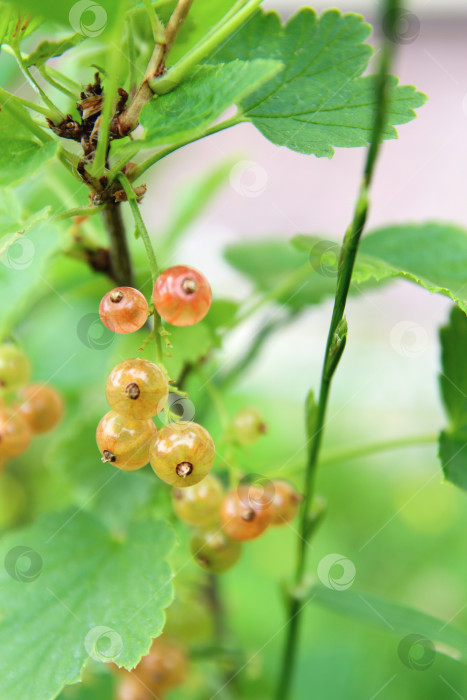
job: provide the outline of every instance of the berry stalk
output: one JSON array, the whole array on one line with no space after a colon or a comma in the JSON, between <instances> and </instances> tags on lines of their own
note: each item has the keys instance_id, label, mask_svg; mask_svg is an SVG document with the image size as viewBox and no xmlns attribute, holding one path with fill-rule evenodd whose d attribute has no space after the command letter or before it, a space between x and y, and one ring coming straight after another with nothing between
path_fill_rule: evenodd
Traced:
<instances>
[{"instance_id":1,"label":"berry stalk","mask_svg":"<svg viewBox=\"0 0 467 700\"><path fill-rule=\"evenodd\" d=\"M298 554L295 575L294 591L303 591L303 580L307 559L308 542L315 528L310 526L312 522L312 509L319 456L331 383L345 344L346 327L344 313L359 242L368 214L368 192L372 179L381 141L386 123L388 106L388 84L389 70L392 60L394 46L387 37L381 51L381 58L376 87L377 107L362 180L352 222L346 232L341 249L339 262L336 294L324 358L318 402L313 420L312 434L310 439L307 465L305 477L304 500L301 513ZM293 591L289 596L288 611L289 619L280 675L276 695L277 700L286 700L290 695L291 686L298 642L299 625L301 614L308 601ZM386 37L396 34L396 27L400 14L401 8L398 0L385 0L382 15L391 26L387 28Z\"/></svg>"}]
</instances>

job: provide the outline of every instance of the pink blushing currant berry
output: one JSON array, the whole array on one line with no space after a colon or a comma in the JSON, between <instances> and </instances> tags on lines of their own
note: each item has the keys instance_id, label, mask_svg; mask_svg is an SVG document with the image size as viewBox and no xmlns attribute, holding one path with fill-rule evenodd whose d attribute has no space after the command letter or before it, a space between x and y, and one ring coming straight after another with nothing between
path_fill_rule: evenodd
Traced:
<instances>
[{"instance_id":1,"label":"pink blushing currant berry","mask_svg":"<svg viewBox=\"0 0 467 700\"><path fill-rule=\"evenodd\" d=\"M150 418L162 411L167 400L169 391L167 378L163 370L157 365L143 358L133 358L124 361L117 365L110 373L106 383L106 395L111 408L121 415L134 419L141 420Z\"/></svg>"},{"instance_id":2,"label":"pink blushing currant berry","mask_svg":"<svg viewBox=\"0 0 467 700\"><path fill-rule=\"evenodd\" d=\"M149 311L147 302L144 296L137 289L130 287L118 287L105 294L100 303L99 308L99 314L103 324L110 330L116 333L125 334L139 330L147 320Z\"/></svg>"},{"instance_id":3,"label":"pink blushing currant berry","mask_svg":"<svg viewBox=\"0 0 467 700\"><path fill-rule=\"evenodd\" d=\"M130 471L138 469L146 465L149 460L149 452L150 444L156 433L156 427L152 420L136 420L119 415L114 411L110 411L100 420L96 433L96 440L104 462L109 462L120 469Z\"/></svg>"},{"instance_id":4,"label":"pink blushing currant berry","mask_svg":"<svg viewBox=\"0 0 467 700\"><path fill-rule=\"evenodd\" d=\"M53 429L60 420L63 413L63 400L59 393L51 386L44 384L31 384L21 389L18 394L19 403L18 410L26 420L32 432L38 434L45 433Z\"/></svg>"},{"instance_id":5,"label":"pink blushing currant berry","mask_svg":"<svg viewBox=\"0 0 467 700\"><path fill-rule=\"evenodd\" d=\"M0 461L6 460L20 455L26 450L29 444L31 436L31 432L27 422L18 410L4 406L0 408Z\"/></svg>"},{"instance_id":6,"label":"pink blushing currant berry","mask_svg":"<svg viewBox=\"0 0 467 700\"><path fill-rule=\"evenodd\" d=\"M272 482L274 491L271 508L272 512L272 525L278 526L286 524L294 519L297 513L300 504L302 500L302 496L298 493L292 484L285 480L278 479Z\"/></svg>"},{"instance_id":7,"label":"pink blushing currant berry","mask_svg":"<svg viewBox=\"0 0 467 700\"><path fill-rule=\"evenodd\" d=\"M210 308L212 296L210 286L206 278L199 271L183 265L179 265L167 269L158 276L153 289L153 299L155 308L158 314L169 323L176 326L189 326L197 323L205 317Z\"/></svg>"},{"instance_id":8,"label":"pink blushing currant berry","mask_svg":"<svg viewBox=\"0 0 467 700\"><path fill-rule=\"evenodd\" d=\"M181 422L170 424L160 429L152 442L150 450L150 462L155 473L165 482L178 487L187 487L198 483L209 473L213 465L215 457L215 448L214 443L208 431L198 424L193 422Z\"/></svg>"}]
</instances>

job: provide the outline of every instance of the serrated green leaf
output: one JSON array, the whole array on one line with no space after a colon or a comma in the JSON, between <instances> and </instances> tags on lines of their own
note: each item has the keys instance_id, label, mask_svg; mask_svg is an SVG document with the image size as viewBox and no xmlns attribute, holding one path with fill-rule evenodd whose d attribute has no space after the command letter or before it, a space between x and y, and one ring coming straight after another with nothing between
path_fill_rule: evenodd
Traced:
<instances>
[{"instance_id":1,"label":"serrated green leaf","mask_svg":"<svg viewBox=\"0 0 467 700\"><path fill-rule=\"evenodd\" d=\"M202 66L185 82L169 93L153 99L142 109L140 121L145 130L143 140L145 146L150 147L175 142L181 139L197 135L214 121L230 106L240 101L250 92L279 72L283 65L277 61L259 59L250 61L235 61L214 66Z\"/></svg>"},{"instance_id":2,"label":"serrated green leaf","mask_svg":"<svg viewBox=\"0 0 467 700\"><path fill-rule=\"evenodd\" d=\"M24 530L17 531L3 540L1 555L6 564L0 573L2 595L0 628L2 693L11 700L22 700L26 697L48 700L56 696L64 684L78 683L84 665L90 657L103 661L113 660L117 665L131 669L148 650L152 639L161 633L164 623L164 610L172 600L171 571L167 559L174 543L173 533L166 523L148 520L131 524L123 537L116 538L99 520L75 509L67 512L47 516ZM25 547L35 553L29 555L19 547ZM24 653L25 639L28 645L28 654Z\"/></svg>"},{"instance_id":3,"label":"serrated green leaf","mask_svg":"<svg viewBox=\"0 0 467 700\"><path fill-rule=\"evenodd\" d=\"M370 139L376 106L376 95L373 76L361 77L368 64L373 49L364 42L371 29L359 15L351 14L342 15L338 10L328 10L318 18L314 10L305 7L282 27L279 17L274 12L264 13L260 11L216 53L212 60L223 61L239 58L245 60L253 57L280 60L285 66L284 71L243 100L240 106L241 110L269 140L302 153L332 157L335 147L365 146ZM413 110L424 103L426 97L410 86L398 87L396 78L391 77L388 123L383 133L385 139L398 137L393 125L410 121L415 115Z\"/></svg>"},{"instance_id":4,"label":"serrated green leaf","mask_svg":"<svg viewBox=\"0 0 467 700\"><path fill-rule=\"evenodd\" d=\"M33 52L29 54L25 60L25 64L28 66L36 65L37 66L42 66L45 62L51 58L60 56L68 50L76 46L86 38L81 34L76 33L72 35L56 41L43 40Z\"/></svg>"},{"instance_id":5,"label":"serrated green leaf","mask_svg":"<svg viewBox=\"0 0 467 700\"><path fill-rule=\"evenodd\" d=\"M21 114L25 121L20 122L10 110L11 105L1 105L0 114L0 184L5 185L14 184L30 175L55 155L58 147L58 141L52 140L43 142L35 135L33 131L29 131L26 125L32 121L26 111L21 108ZM15 110L20 109L15 105Z\"/></svg>"},{"instance_id":6,"label":"serrated green leaf","mask_svg":"<svg viewBox=\"0 0 467 700\"><path fill-rule=\"evenodd\" d=\"M467 636L464 631L429 615L414 609L375 597L367 593L363 594L348 590L334 590L323 586L317 585L312 587L310 594L312 600L336 613L356 619L360 622L399 636L419 635L428 642L432 644L437 653L443 654L463 663L467 663Z\"/></svg>"},{"instance_id":7,"label":"serrated green leaf","mask_svg":"<svg viewBox=\"0 0 467 700\"><path fill-rule=\"evenodd\" d=\"M467 491L467 366L466 362L467 352L467 318L461 310L454 307L451 314L449 325L440 330L440 335L442 350L442 372L440 376L440 384L443 401L449 420L449 427L440 434L440 457L445 475L447 479Z\"/></svg>"},{"instance_id":8,"label":"serrated green leaf","mask_svg":"<svg viewBox=\"0 0 467 700\"><path fill-rule=\"evenodd\" d=\"M42 23L42 19L37 17L33 17L18 3L16 7L10 5L2 2L0 5L0 44L4 43L14 47L19 47L22 41L34 32Z\"/></svg>"},{"instance_id":9,"label":"serrated green leaf","mask_svg":"<svg viewBox=\"0 0 467 700\"><path fill-rule=\"evenodd\" d=\"M353 282L360 284L371 280L380 281L394 277L400 277L416 283L432 292L436 292L452 298L467 314L467 231L456 225L433 222L421 224L394 225L375 230L362 238L360 245L353 276ZM300 235L294 238L292 243L300 250L319 251L319 241L316 237Z\"/></svg>"}]
</instances>

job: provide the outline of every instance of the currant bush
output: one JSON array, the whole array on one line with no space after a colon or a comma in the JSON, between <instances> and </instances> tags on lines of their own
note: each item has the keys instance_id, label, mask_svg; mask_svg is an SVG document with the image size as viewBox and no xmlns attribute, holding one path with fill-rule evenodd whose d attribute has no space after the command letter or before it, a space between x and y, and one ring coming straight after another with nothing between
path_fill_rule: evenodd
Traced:
<instances>
[{"instance_id":1,"label":"currant bush","mask_svg":"<svg viewBox=\"0 0 467 700\"><path fill-rule=\"evenodd\" d=\"M231 539L220 526L216 524L209 529L201 530L194 533L190 542L190 549L194 558L197 562L206 572L216 574L222 573L233 567L240 557L242 545L238 540Z\"/></svg>"},{"instance_id":2,"label":"currant bush","mask_svg":"<svg viewBox=\"0 0 467 700\"><path fill-rule=\"evenodd\" d=\"M116 333L125 334L139 330L147 320L149 311L147 302L145 298L139 290L129 287L118 287L105 294L100 303L99 308L99 314L103 324L110 330Z\"/></svg>"},{"instance_id":3,"label":"currant bush","mask_svg":"<svg viewBox=\"0 0 467 700\"><path fill-rule=\"evenodd\" d=\"M260 413L254 408L247 407L237 412L233 420L232 427L234 437L237 442L242 445L247 445L255 443L261 435L265 433L267 428Z\"/></svg>"},{"instance_id":4,"label":"currant bush","mask_svg":"<svg viewBox=\"0 0 467 700\"><path fill-rule=\"evenodd\" d=\"M12 344L2 344L0 347L0 388L9 391L13 391L26 384L29 379L31 372L29 361L25 354L16 346Z\"/></svg>"},{"instance_id":5,"label":"currant bush","mask_svg":"<svg viewBox=\"0 0 467 700\"><path fill-rule=\"evenodd\" d=\"M212 296L209 284L205 277L198 271L190 267L179 265L167 269L158 276L153 289L153 298L155 309L162 318L171 324L177 326L189 326L197 323L205 317L209 310Z\"/></svg>"},{"instance_id":6,"label":"currant bush","mask_svg":"<svg viewBox=\"0 0 467 700\"><path fill-rule=\"evenodd\" d=\"M106 383L106 395L111 408L123 416L139 420L151 418L157 414L163 409L168 397L168 382L164 371L157 365L145 359L139 358L133 358L124 361L117 365L110 373Z\"/></svg>"},{"instance_id":7,"label":"currant bush","mask_svg":"<svg viewBox=\"0 0 467 700\"><path fill-rule=\"evenodd\" d=\"M42 434L51 430L57 425L61 418L63 413L63 401L60 395L54 388L49 385L43 384L33 384L22 388L18 393L18 409L27 422L32 433Z\"/></svg>"},{"instance_id":8,"label":"currant bush","mask_svg":"<svg viewBox=\"0 0 467 700\"><path fill-rule=\"evenodd\" d=\"M138 469L146 465L149 460L149 450L151 441L156 433L156 427L152 420L135 420L120 415L112 410L107 413L101 420L97 428L96 435L97 444L102 455L102 461L111 463L120 469L130 471Z\"/></svg>"},{"instance_id":9,"label":"currant bush","mask_svg":"<svg viewBox=\"0 0 467 700\"><path fill-rule=\"evenodd\" d=\"M224 498L220 508L220 520L225 533L234 540L245 541L257 538L265 531L272 521L272 508L270 499L265 497L263 489L253 485L241 486L227 494Z\"/></svg>"},{"instance_id":10,"label":"currant bush","mask_svg":"<svg viewBox=\"0 0 467 700\"><path fill-rule=\"evenodd\" d=\"M215 447L212 439L208 431L198 424L193 422L180 422L170 424L159 430L151 445L150 452L150 459L151 465L156 474L164 481L174 486L181 487L193 486L205 478L212 468L215 457Z\"/></svg>"},{"instance_id":11,"label":"currant bush","mask_svg":"<svg viewBox=\"0 0 467 700\"><path fill-rule=\"evenodd\" d=\"M202 481L190 487L182 489L178 488L173 491L173 504L174 510L179 519L191 525L198 526L205 526L214 521L218 516L219 507L223 496L223 490L222 485L218 479L212 474L208 474Z\"/></svg>"}]
</instances>

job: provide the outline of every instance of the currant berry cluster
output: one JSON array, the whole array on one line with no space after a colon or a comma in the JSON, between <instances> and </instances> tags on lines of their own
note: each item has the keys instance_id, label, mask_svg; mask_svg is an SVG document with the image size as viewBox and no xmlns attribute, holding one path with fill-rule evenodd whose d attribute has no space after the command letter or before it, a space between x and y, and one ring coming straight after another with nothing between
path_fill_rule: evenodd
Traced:
<instances>
[{"instance_id":1,"label":"currant berry cluster","mask_svg":"<svg viewBox=\"0 0 467 700\"><path fill-rule=\"evenodd\" d=\"M284 480L275 480L267 483L265 488L253 485L242 485L225 493L221 481L211 474L200 483L189 488L175 490L173 494L173 507L178 518L196 529L189 544L192 554L200 566L209 573L221 573L232 567L241 556L241 542L257 538L271 525L283 525L293 520L297 512L301 497L290 483Z\"/></svg>"},{"instance_id":2,"label":"currant berry cluster","mask_svg":"<svg viewBox=\"0 0 467 700\"><path fill-rule=\"evenodd\" d=\"M138 665L130 672L120 669L117 672L119 676L116 693L116 700L151 700L155 698L162 700L165 693L185 683L188 673L188 661L187 656L183 648L174 642L161 636L154 641L148 654L142 658Z\"/></svg>"},{"instance_id":3,"label":"currant berry cluster","mask_svg":"<svg viewBox=\"0 0 467 700\"><path fill-rule=\"evenodd\" d=\"M169 386L165 370L149 360L133 357L118 364L111 372L106 383L106 396L111 409L101 420L97 428L96 439L103 461L112 463L122 470L136 470L150 462L155 473L169 485L188 487L200 482L210 471L214 463L215 449L211 436L203 427L193 422L170 423L158 429L152 419L164 409L168 398ZM176 325L191 325L202 319L209 310L211 295L209 284L200 272L184 266L176 266L165 271L156 280L153 292L154 309L165 320ZM108 328L119 333L130 333L142 327L147 319L149 311L147 302L138 290L126 286L109 291L101 301L99 309L101 320Z\"/></svg>"},{"instance_id":4,"label":"currant berry cluster","mask_svg":"<svg viewBox=\"0 0 467 700\"><path fill-rule=\"evenodd\" d=\"M48 384L28 384L31 372L30 364L26 355L16 346L12 344L1 344L0 349L0 467L3 468L9 460L25 452L33 435L45 433L53 429L59 421L63 412L63 401L58 392Z\"/></svg>"}]
</instances>

